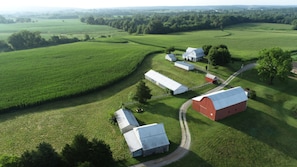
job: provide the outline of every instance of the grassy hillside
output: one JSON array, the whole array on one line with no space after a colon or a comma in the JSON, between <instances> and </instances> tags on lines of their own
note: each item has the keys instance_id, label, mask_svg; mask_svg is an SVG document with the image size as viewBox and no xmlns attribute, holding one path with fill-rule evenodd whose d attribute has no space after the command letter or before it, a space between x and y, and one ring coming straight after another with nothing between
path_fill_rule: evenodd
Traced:
<instances>
[{"instance_id":1,"label":"grassy hillside","mask_svg":"<svg viewBox=\"0 0 297 167\"><path fill-rule=\"evenodd\" d=\"M84 42L57 46L6 53L2 53L0 56L1 67L0 82L1 97L0 102L0 110L16 106L19 107L30 105L57 98L67 96L78 94L108 85L130 74L142 61L146 55L159 49L154 47L131 44L111 43Z\"/></svg>"},{"instance_id":2,"label":"grassy hillside","mask_svg":"<svg viewBox=\"0 0 297 167\"><path fill-rule=\"evenodd\" d=\"M215 45L223 44L227 45L233 57L241 58L245 60L257 57L260 50L277 46L282 48L285 50L296 50L297 35L297 31L292 30L290 25L271 24L261 23L255 23L253 24L246 24L238 25L233 27L227 28L223 31L219 30L210 30L180 33L165 35L156 35L134 36L130 36L126 38L137 42L146 44L164 46L164 47L175 46L175 48L180 49L186 50L187 47L201 47L206 44Z\"/></svg>"},{"instance_id":3,"label":"grassy hillside","mask_svg":"<svg viewBox=\"0 0 297 167\"><path fill-rule=\"evenodd\" d=\"M297 89L296 87L297 81L292 79L285 83L278 81L273 85L268 85L262 82L254 75L256 73L255 69L238 76L235 80L231 82L231 86L239 86L251 88L257 92L257 98L254 100L249 99L247 111L217 122L212 121L192 109L188 110L187 115L187 119L189 123L189 127L192 134L192 140L191 151L187 157L176 163L168 166L179 166L188 162L188 166L197 166L197 164L204 166L292 166L296 166L297 162L296 144L297 140L297 117L296 113L297 105Z\"/></svg>"}]
</instances>

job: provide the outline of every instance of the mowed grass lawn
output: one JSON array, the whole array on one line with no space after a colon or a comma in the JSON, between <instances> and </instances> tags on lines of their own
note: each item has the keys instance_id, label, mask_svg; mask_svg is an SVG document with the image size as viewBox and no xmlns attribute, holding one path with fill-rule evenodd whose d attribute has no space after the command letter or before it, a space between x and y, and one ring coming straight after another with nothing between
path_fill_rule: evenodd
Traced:
<instances>
[{"instance_id":1,"label":"mowed grass lawn","mask_svg":"<svg viewBox=\"0 0 297 167\"><path fill-rule=\"evenodd\" d=\"M132 40L136 42L147 44L156 45L166 47L173 46L178 49L186 50L187 47L196 47L198 48L204 45L213 45L225 44L228 48L232 55L232 57L240 58L244 60L248 60L253 58L257 58L259 51L266 48L279 47L285 50L296 50L297 36L297 31L292 30L292 26L290 25L275 24L259 23L254 23L250 24L241 24L236 26L228 27L223 31L219 30L208 30L188 32L172 34L164 35L155 35L133 36L126 37L127 39Z\"/></svg>"},{"instance_id":2,"label":"mowed grass lawn","mask_svg":"<svg viewBox=\"0 0 297 167\"><path fill-rule=\"evenodd\" d=\"M217 122L212 121L190 108L187 113L187 119L191 133L192 143L189 155L178 162L167 166L216 166L220 167L229 166L297 166L297 145L295 144L297 141L297 93L296 80L290 79L284 83L277 80L274 85L269 85L259 80L256 74L257 70L251 70L240 75L229 84L232 86L241 86L244 88L250 88L256 91L258 97L254 100L248 99L248 107L246 111Z\"/></svg>"},{"instance_id":3,"label":"mowed grass lawn","mask_svg":"<svg viewBox=\"0 0 297 167\"><path fill-rule=\"evenodd\" d=\"M79 94L99 88L113 83L125 77L135 70L137 67L149 53L160 49L155 47L138 45L139 44L119 43L114 43L84 42L70 44L20 51L5 53L0 53L0 89L1 93L0 106L0 110L15 107L21 107L40 103L45 101L67 96Z\"/></svg>"}]
</instances>

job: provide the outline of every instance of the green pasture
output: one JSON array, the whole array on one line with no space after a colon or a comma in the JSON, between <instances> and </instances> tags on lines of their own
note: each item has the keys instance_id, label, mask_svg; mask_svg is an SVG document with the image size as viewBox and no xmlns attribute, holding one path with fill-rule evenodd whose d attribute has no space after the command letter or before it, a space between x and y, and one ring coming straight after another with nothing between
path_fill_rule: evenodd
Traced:
<instances>
[{"instance_id":1,"label":"green pasture","mask_svg":"<svg viewBox=\"0 0 297 167\"><path fill-rule=\"evenodd\" d=\"M161 154L145 158L132 158L125 141L117 125L110 124L109 119L112 114L124 104L133 111L140 106L131 102L131 95L135 92L138 81L144 78L143 74L149 70L153 69L189 87L194 87L205 83L204 78L204 73L195 71L191 72L174 67L173 63L164 59L165 54L149 54L155 51L161 51L163 47L174 46L179 49L185 50L188 46L195 47L200 47L205 44L226 44L234 56L247 60L257 57L259 50L276 46L289 50L296 50L296 32L291 30L286 26L275 24L256 24L239 25L228 28L223 31L213 30L161 35L127 36L95 39L98 42L85 42L0 54L0 75L1 107L12 105L11 101L21 103L30 101L34 104L43 99L49 99L59 96L65 96L88 90L92 90L101 85L105 85L113 81L117 82L101 89L97 89L84 95L58 100L0 115L1 132L0 137L0 154L20 155L26 150L34 149L40 142L49 142L59 152L66 143L70 143L75 135L81 133L90 138L97 138L103 140L110 145L114 158L119 161L119 166L127 166L148 160L165 156ZM248 101L248 107L246 111L218 122L213 122L190 108L187 112L187 119L191 133L192 142L189 154L182 159L167 166L297 166L297 132L297 80L291 79L285 82L277 81L272 85L268 85L259 80L255 70L251 70L239 75L230 85L254 89L257 94L257 99ZM151 88L154 98L147 105L143 105L144 113L134 113L141 124L163 123L170 142L170 152L174 151L180 143L181 138L180 125L178 119L179 107L186 101L215 87L215 85L209 85L179 96L159 97L167 92L146 80L147 85ZM208 69L214 74L225 79L240 68L243 62L234 62L225 67L212 67ZM207 64L202 62L192 63L203 69ZM180 60L183 51L174 51Z\"/></svg>"},{"instance_id":2,"label":"green pasture","mask_svg":"<svg viewBox=\"0 0 297 167\"><path fill-rule=\"evenodd\" d=\"M187 47L201 47L204 45L216 45L223 44L227 45L233 57L241 58L244 60L248 60L253 58L257 58L259 51L266 48L279 47L285 50L296 50L297 36L297 31L291 30L289 25L270 24L263 23L245 24L238 25L234 27L227 28L223 31L219 30L208 30L189 32L180 33L164 35L152 35L136 36L132 36L124 37L135 42L151 45L156 45L166 47L173 46L177 49L186 50Z\"/></svg>"},{"instance_id":3,"label":"green pasture","mask_svg":"<svg viewBox=\"0 0 297 167\"><path fill-rule=\"evenodd\" d=\"M93 90L113 83L133 72L142 61L146 55L153 51L159 50L158 48L133 44L123 43L108 43L110 44L95 42L83 42L64 45L42 48L14 52L2 53L0 56L0 78L1 92L0 109L4 109L14 107L21 107L38 103L57 98L74 95Z\"/></svg>"},{"instance_id":4,"label":"green pasture","mask_svg":"<svg viewBox=\"0 0 297 167\"><path fill-rule=\"evenodd\" d=\"M297 140L297 93L296 80L290 79L284 83L276 81L274 85L268 85L259 80L255 74L257 70L251 70L240 75L230 83L230 86L241 86L244 88L249 88L255 90L258 97L254 100L248 99L248 109L241 113L217 122L212 121L190 108L187 113L187 119L191 133L192 141L190 152L185 158L169 166L220 166L296 166L297 162L296 144Z\"/></svg>"},{"instance_id":5,"label":"green pasture","mask_svg":"<svg viewBox=\"0 0 297 167\"><path fill-rule=\"evenodd\" d=\"M12 34L16 32L18 32L22 30L27 30L33 32L37 31L41 32L41 36L47 39L48 38L54 35L61 35L66 36L70 38L77 37L80 39L84 39L84 35L87 34L92 38L97 38L103 36L113 36L111 37L118 36L127 35L127 33L117 29L112 28L108 26L90 25L83 23L81 23L79 19L37 19L33 21L35 22L27 23L2 24L0 24L0 40L7 40L8 37Z\"/></svg>"}]
</instances>

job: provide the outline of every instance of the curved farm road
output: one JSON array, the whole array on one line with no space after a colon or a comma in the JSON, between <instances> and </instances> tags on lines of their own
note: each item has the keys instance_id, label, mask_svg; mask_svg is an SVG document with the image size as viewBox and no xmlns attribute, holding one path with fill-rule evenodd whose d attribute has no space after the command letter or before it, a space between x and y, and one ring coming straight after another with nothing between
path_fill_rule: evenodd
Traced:
<instances>
[{"instance_id":1,"label":"curved farm road","mask_svg":"<svg viewBox=\"0 0 297 167\"><path fill-rule=\"evenodd\" d=\"M190 133L186 119L186 112L192 103L192 99L190 99L184 103L180 108L179 113L179 120L181 128L181 131L182 137L180 145L175 151L168 155L164 157L158 159L152 160L134 165L130 167L159 167L167 165L176 161L180 159L186 155L189 151L189 150L191 143L191 137ZM256 63L252 63L245 66L236 72L232 74L229 78L220 85L217 87L207 92L208 93L214 92L222 89L227 85L238 75L243 72L251 69L255 67Z\"/></svg>"}]
</instances>

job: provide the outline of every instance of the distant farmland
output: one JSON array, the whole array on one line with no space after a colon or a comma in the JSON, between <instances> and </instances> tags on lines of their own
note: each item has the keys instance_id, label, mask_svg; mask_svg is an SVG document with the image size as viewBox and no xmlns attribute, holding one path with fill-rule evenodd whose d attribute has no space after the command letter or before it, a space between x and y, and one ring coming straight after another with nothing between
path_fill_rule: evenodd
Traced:
<instances>
[{"instance_id":1,"label":"distant farmland","mask_svg":"<svg viewBox=\"0 0 297 167\"><path fill-rule=\"evenodd\" d=\"M296 50L297 36L297 31L292 31L290 25L275 24L261 23L253 23L249 24L242 24L235 26L227 28L223 31L219 30L206 30L163 35L130 36L126 38L143 44L165 46L163 47L174 46L178 49L186 50L187 47L201 47L204 45L214 45L225 44L230 51L233 57L240 58L244 60L252 59L257 57L260 50L277 46L282 48L285 50Z\"/></svg>"},{"instance_id":2,"label":"distant farmland","mask_svg":"<svg viewBox=\"0 0 297 167\"><path fill-rule=\"evenodd\" d=\"M80 39L84 38L85 33L86 34L90 35L91 38L97 38L103 36L111 36L113 37L118 36L127 35L127 33L117 29L108 26L88 25L80 22L79 19L32 19L36 22L30 23L24 23L4 24L0 24L0 40L7 40L8 37L13 33L23 30L27 30L33 32L37 31L40 32L42 37L47 38L54 35L61 35L69 37L77 37Z\"/></svg>"}]
</instances>

